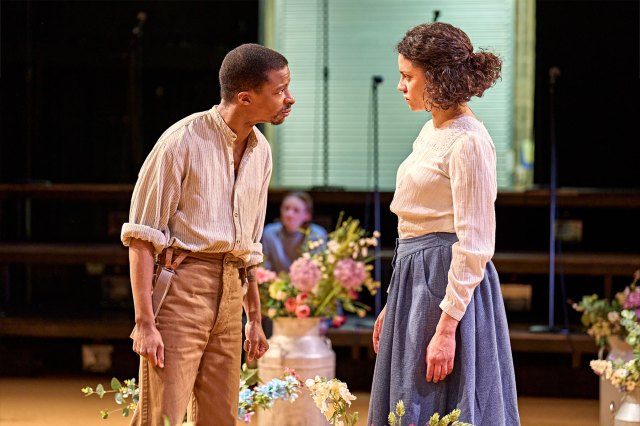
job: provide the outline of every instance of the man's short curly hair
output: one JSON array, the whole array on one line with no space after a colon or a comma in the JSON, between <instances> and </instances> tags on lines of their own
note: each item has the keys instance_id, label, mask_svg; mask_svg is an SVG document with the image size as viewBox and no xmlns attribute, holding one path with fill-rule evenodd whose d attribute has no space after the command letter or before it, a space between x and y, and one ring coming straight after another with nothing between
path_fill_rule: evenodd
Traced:
<instances>
[{"instance_id":1,"label":"man's short curly hair","mask_svg":"<svg viewBox=\"0 0 640 426\"><path fill-rule=\"evenodd\" d=\"M419 25L409 30L397 46L397 51L416 66L420 67L425 73L427 83L425 100L428 107L436 106L442 109L447 109L469 101L474 96L481 97L486 89L490 88L500 76L502 61L498 56L493 53L482 50L474 53L470 39L463 31L449 24L439 22Z\"/></svg>"},{"instance_id":2,"label":"man's short curly hair","mask_svg":"<svg viewBox=\"0 0 640 426\"><path fill-rule=\"evenodd\" d=\"M274 70L279 70L288 65L288 62L282 54L258 44L248 43L240 46L230 51L225 57L219 71L219 78L221 90L221 98L226 101L230 101L238 92L259 89L264 83L268 81L268 72Z\"/></svg>"}]
</instances>

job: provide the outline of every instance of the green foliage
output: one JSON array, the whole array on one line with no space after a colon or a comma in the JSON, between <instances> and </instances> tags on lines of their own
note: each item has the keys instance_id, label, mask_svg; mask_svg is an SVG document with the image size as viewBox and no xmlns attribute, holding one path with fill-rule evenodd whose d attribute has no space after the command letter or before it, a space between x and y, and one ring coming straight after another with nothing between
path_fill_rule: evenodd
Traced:
<instances>
[{"instance_id":1,"label":"green foliage","mask_svg":"<svg viewBox=\"0 0 640 426\"><path fill-rule=\"evenodd\" d=\"M605 299L600 299L597 294L587 295L583 296L581 301L572 305L575 310L582 313L581 320L583 326L587 329L587 333L595 338L597 346L604 349L608 344L608 340L610 336L617 336L624 340L627 335L627 330L621 323L621 318L623 309L640 309L640 289L637 284L640 280L640 270L634 272L634 279L623 291L616 293L615 297L611 300Z\"/></svg>"},{"instance_id":2,"label":"green foliage","mask_svg":"<svg viewBox=\"0 0 640 426\"><path fill-rule=\"evenodd\" d=\"M396 418L393 412L390 412L388 416L388 422L390 426L396 426L398 420L396 420Z\"/></svg>"},{"instance_id":3,"label":"green foliage","mask_svg":"<svg viewBox=\"0 0 640 426\"><path fill-rule=\"evenodd\" d=\"M248 388L255 385L261 381L258 375L258 369L252 369L248 368L247 363L243 363L241 370L241 379Z\"/></svg>"},{"instance_id":4,"label":"green foliage","mask_svg":"<svg viewBox=\"0 0 640 426\"><path fill-rule=\"evenodd\" d=\"M429 421L428 426L474 426L471 424L457 421L461 413L459 409L454 409L452 412L441 418L439 413L434 413ZM388 414L388 422L389 426L402 426L402 418L405 414L405 409L403 400L399 400L396 404L395 413L393 411Z\"/></svg>"},{"instance_id":5,"label":"green foliage","mask_svg":"<svg viewBox=\"0 0 640 426\"><path fill-rule=\"evenodd\" d=\"M393 411L389 413L388 417L388 421L390 426L402 426L402 418L405 414L405 409L403 400L399 400L396 404L395 413Z\"/></svg>"},{"instance_id":6,"label":"green foliage","mask_svg":"<svg viewBox=\"0 0 640 426\"><path fill-rule=\"evenodd\" d=\"M112 410L101 410L99 414L102 419L108 419L111 414L117 411L121 410L122 416L127 417L135 410L139 402L139 390L135 378L124 381L124 386L117 378L113 377L110 383L111 390L105 390L103 384L98 384L94 390L92 387L84 387L80 390L85 396L98 395L101 399L108 393L113 393L115 403L123 407ZM257 392L253 394L253 398L249 403L240 401L239 408L243 409L245 413L249 411L252 413L259 407L265 409L271 408L275 399L285 399L281 396L275 397L267 393L261 393ZM244 363L241 370L241 381L240 392L260 383L257 369L251 369ZM295 400L300 391L300 383L299 379L293 370L286 369L282 379L288 381L289 400ZM170 420L167 416L163 416L163 425L170 426ZM183 425L192 425L188 422Z\"/></svg>"},{"instance_id":7,"label":"green foliage","mask_svg":"<svg viewBox=\"0 0 640 426\"><path fill-rule=\"evenodd\" d=\"M114 376L111 381L111 386L112 390L119 390L122 386L118 380Z\"/></svg>"},{"instance_id":8,"label":"green foliage","mask_svg":"<svg viewBox=\"0 0 640 426\"><path fill-rule=\"evenodd\" d=\"M624 338L624 331L620 325L619 320L622 307L618 299L611 300L605 299L600 299L596 293L591 295L585 295L580 302L573 304L573 308L577 311L582 313L581 320L582 324L587 330L588 334L594 337L598 346L603 347L607 345L609 336L614 335L618 335Z\"/></svg>"},{"instance_id":9,"label":"green foliage","mask_svg":"<svg viewBox=\"0 0 640 426\"><path fill-rule=\"evenodd\" d=\"M137 386L135 378L133 378L125 381L124 387L115 377L110 381L111 390L105 390L102 384L97 384L95 391L90 387L85 387L81 389L82 393L86 396L89 396L95 394L102 398L108 393L113 393L115 403L119 405L125 405L122 409L108 410L100 410L100 417L103 419L107 419L111 413L121 410L122 412L122 416L127 417L137 406L139 399L139 390ZM131 402L127 404L127 399L131 396Z\"/></svg>"},{"instance_id":10,"label":"green foliage","mask_svg":"<svg viewBox=\"0 0 640 426\"><path fill-rule=\"evenodd\" d=\"M452 412L440 418L439 412L434 414L429 421L429 426L449 426L451 423L451 426L474 426L468 423L460 422L459 423L458 419L461 413L459 409L454 409Z\"/></svg>"}]
</instances>

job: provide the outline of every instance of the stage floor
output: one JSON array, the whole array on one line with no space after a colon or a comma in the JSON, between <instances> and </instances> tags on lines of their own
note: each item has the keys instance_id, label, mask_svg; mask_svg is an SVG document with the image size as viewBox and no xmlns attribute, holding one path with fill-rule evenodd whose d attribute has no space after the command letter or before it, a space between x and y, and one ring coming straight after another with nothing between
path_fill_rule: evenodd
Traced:
<instances>
[{"instance_id":1,"label":"stage floor","mask_svg":"<svg viewBox=\"0 0 640 426\"><path fill-rule=\"evenodd\" d=\"M25 426L119 426L128 424L128 420L116 412L107 420L100 419L99 414L100 409L111 409L116 407L111 395L107 395L101 400L97 396L85 397L80 390L84 386L95 387L98 382L107 385L110 381L109 377L88 376L54 377L32 378L0 378L0 425ZM573 399L521 397L519 403L522 426L598 426L598 401L591 399ZM357 426L365 426L369 394L365 392L356 392L355 408L360 414L361 420Z\"/></svg>"}]
</instances>

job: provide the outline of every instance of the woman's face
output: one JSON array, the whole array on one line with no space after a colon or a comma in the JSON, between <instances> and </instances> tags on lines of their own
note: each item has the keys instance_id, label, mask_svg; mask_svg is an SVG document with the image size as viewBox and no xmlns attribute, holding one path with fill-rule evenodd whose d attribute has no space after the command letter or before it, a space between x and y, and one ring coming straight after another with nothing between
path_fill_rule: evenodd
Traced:
<instances>
[{"instance_id":1,"label":"woman's face","mask_svg":"<svg viewBox=\"0 0 640 426\"><path fill-rule=\"evenodd\" d=\"M297 230L307 222L311 220L311 216L307 209L306 204L300 199L294 196L290 196L285 198L281 205L280 211L281 221L283 225L288 232L293 232Z\"/></svg>"},{"instance_id":2,"label":"woman's face","mask_svg":"<svg viewBox=\"0 0 640 426\"><path fill-rule=\"evenodd\" d=\"M401 76L397 88L403 95L411 111L422 111L426 110L425 99L426 78L424 72L420 67L416 66L401 54L398 54L398 64L400 75Z\"/></svg>"}]
</instances>

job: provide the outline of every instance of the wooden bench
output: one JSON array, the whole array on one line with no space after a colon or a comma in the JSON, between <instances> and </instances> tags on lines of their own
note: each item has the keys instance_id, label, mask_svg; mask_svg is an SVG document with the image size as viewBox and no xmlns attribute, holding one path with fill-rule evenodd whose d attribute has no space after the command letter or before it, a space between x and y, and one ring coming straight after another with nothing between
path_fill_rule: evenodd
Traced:
<instances>
[{"instance_id":1,"label":"wooden bench","mask_svg":"<svg viewBox=\"0 0 640 426\"><path fill-rule=\"evenodd\" d=\"M128 264L128 250L120 244L66 244L13 243L0 245L0 263L30 263L59 264L98 263L124 265ZM129 320L115 319L106 320L84 319L80 320L25 318L0 318L0 335L13 336L120 339L127 336L133 323ZM612 280L614 276L632 276L633 272L640 267L640 255L583 253L569 253L556 258L557 271L572 275L604 276L604 295L610 298L612 291ZM572 354L573 366L579 366L582 355L589 353L595 354L596 350L593 339L585 334L532 333L525 329L513 328L510 333L513 352L539 352ZM352 359L358 359L362 349L366 350L369 357L373 358L371 318L368 324L356 322L339 329L330 329L327 334L335 347L350 347ZM544 253L496 253L493 260L499 272L509 274L548 274L548 255ZM389 249L381 253L385 260L390 261L393 254Z\"/></svg>"}]
</instances>

